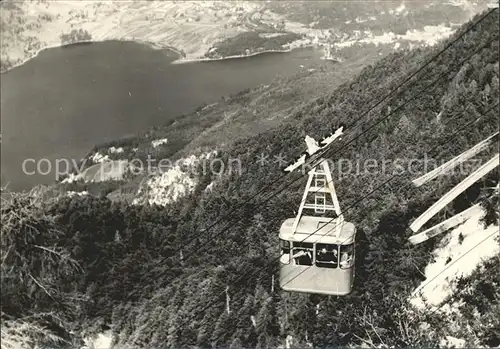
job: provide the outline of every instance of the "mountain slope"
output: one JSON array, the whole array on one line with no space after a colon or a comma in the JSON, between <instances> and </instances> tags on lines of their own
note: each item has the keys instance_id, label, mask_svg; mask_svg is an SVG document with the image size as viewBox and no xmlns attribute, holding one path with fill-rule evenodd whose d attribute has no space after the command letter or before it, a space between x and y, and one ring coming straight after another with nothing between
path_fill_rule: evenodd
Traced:
<instances>
[{"instance_id":1,"label":"mountain slope","mask_svg":"<svg viewBox=\"0 0 500 349\"><path fill-rule=\"evenodd\" d=\"M2 303L17 305L4 311L10 316L22 316L50 310L68 319L66 330L98 332L111 329L119 348L196 347L275 347L289 343L292 347L358 345L368 342L374 346L436 346L447 333L443 313L418 313L409 307L408 297L423 278L420 272L429 262L436 240L416 247L407 243L407 226L434 201L467 175L466 171L443 177L421 188L414 188L409 181L423 171L423 164L413 162L426 156L436 160L448 160L496 131L499 93L498 14L496 10L437 59L398 93L367 115L362 114L445 46L446 41L436 47L395 53L362 70L357 77L310 103L306 103L287 121L263 132L227 145L216 154L226 165L230 159L239 159L242 169L217 175L209 171L201 174L193 193L166 207L127 204L89 196L63 198L35 212L47 215L59 227L58 234L46 236L40 226L35 240L24 243L21 233L13 237L15 244L2 244L2 248L10 246L28 256L34 245L53 246L66 250L82 266L82 271L58 278L70 289L55 289L61 296L70 291L82 295L70 310L55 303L29 279L14 289L8 279L3 279ZM338 298L285 293L279 289L274 276L278 268L277 233L283 220L292 216L301 198L303 181L292 183L300 175L296 172L280 183L291 185L264 203L265 195L260 195L257 200L246 201L279 176L283 167L272 161L279 153L289 161L304 151L304 135L320 138L341 124L348 125L345 138L328 153L334 163L334 179L344 213L358 228L356 282L352 295ZM498 282L493 277L499 261L495 258L462 283L482 285L457 296L468 301L464 306L467 310L480 309L469 332L464 327L462 333L468 346L498 345L500 341L493 311L498 309ZM481 199L480 188L498 180L497 172L458 197L450 211L458 210ZM239 204L241 209L207 230L220 217ZM16 229L28 232L33 222L22 220ZM271 162L262 167L256 160L261 154L268 155ZM401 168L412 168L413 174L403 173L384 185ZM18 259L7 259L1 267L18 266ZM41 273L33 264L23 269ZM477 53L464 63L459 63L477 49ZM483 282L475 278L479 274L487 276ZM480 156L485 161L493 150ZM474 305L472 298L485 301ZM483 113L482 118L465 128ZM465 30L464 26L450 40ZM205 190L210 183L214 183L211 190Z\"/></svg>"}]
</instances>

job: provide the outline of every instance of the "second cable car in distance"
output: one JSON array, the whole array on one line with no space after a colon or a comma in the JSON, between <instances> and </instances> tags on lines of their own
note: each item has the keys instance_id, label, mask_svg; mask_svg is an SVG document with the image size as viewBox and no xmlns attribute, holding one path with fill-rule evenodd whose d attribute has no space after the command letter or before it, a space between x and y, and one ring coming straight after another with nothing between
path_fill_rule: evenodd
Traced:
<instances>
[{"instance_id":1,"label":"second cable car in distance","mask_svg":"<svg viewBox=\"0 0 500 349\"><path fill-rule=\"evenodd\" d=\"M354 246L356 231L354 224L344 221L340 208L328 163L322 159L317 166L309 172L309 176L301 203L296 217L287 219L283 223L279 231L280 249L280 285L282 289L288 291L330 295L348 295L352 290L355 272L354 273L355 250ZM310 215L302 215L304 209L315 211ZM335 215L328 215L327 212L333 212Z\"/></svg>"}]
</instances>

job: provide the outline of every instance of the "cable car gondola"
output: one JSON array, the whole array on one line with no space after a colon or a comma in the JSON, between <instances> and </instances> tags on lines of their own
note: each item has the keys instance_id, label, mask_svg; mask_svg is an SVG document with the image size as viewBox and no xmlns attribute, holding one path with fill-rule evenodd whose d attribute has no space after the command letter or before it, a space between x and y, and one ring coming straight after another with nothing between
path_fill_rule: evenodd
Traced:
<instances>
[{"instance_id":1,"label":"cable car gondola","mask_svg":"<svg viewBox=\"0 0 500 349\"><path fill-rule=\"evenodd\" d=\"M345 221L341 212L328 163L323 159L314 169L309 172L309 176L297 216L284 220L279 233L281 255L280 260L280 285L283 290L297 292L332 295L348 295L353 288L355 251L354 247L356 230L354 224ZM302 215L303 210L314 210L314 215ZM328 217L327 212L334 212L334 216ZM312 203L310 197L315 198Z\"/></svg>"}]
</instances>

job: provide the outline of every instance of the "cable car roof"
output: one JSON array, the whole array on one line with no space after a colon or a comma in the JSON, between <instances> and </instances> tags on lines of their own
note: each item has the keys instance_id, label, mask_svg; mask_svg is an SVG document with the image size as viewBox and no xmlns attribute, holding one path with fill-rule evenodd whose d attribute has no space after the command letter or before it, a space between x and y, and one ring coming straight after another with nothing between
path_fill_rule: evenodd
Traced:
<instances>
[{"instance_id":1,"label":"cable car roof","mask_svg":"<svg viewBox=\"0 0 500 349\"><path fill-rule=\"evenodd\" d=\"M294 218L290 218L284 221L281 227L279 237L284 240L300 242L312 243L345 244L349 244L354 242L354 239L356 230L354 224L349 222L342 222L338 219L332 220L332 218L326 217L302 216L300 220L295 233L293 233L292 226L293 228Z\"/></svg>"}]
</instances>

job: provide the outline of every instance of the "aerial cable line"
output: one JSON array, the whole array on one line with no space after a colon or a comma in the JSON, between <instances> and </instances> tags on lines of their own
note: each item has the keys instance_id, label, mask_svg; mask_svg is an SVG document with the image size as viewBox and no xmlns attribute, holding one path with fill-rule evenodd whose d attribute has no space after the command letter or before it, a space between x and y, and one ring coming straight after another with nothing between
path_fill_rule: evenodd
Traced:
<instances>
[{"instance_id":1,"label":"aerial cable line","mask_svg":"<svg viewBox=\"0 0 500 349\"><path fill-rule=\"evenodd\" d=\"M344 212L348 210L365 199L379 189L400 175L394 175L378 186L369 193L357 201L352 205L349 206ZM448 143L453 139L450 139L463 129L470 126L475 123L485 115L481 114L480 116L471 122L463 126L457 131L447 138L451 138L438 146L442 146ZM322 228L319 228L312 233L311 233L305 238L299 242L303 242L308 238L312 236L318 232ZM292 279L286 283L288 283L292 281L308 269L311 267L309 266L302 271ZM484 114L486 114L496 107L499 104L497 103L488 109ZM332 222L337 218L332 218L327 224ZM446 169L443 169L441 171L445 173ZM335 227L330 230L330 231L334 229L338 224L336 223ZM405 187L409 185L404 185L401 189ZM435 150L437 147L431 150Z\"/></svg>"},{"instance_id":2,"label":"aerial cable line","mask_svg":"<svg viewBox=\"0 0 500 349\"><path fill-rule=\"evenodd\" d=\"M475 51L460 62L452 67L442 74L436 79L426 86L414 96L404 102L389 113L381 118L365 130L360 134L341 146L340 148L335 150L336 153L344 149L353 142L358 139L373 128L411 102L424 93L431 87L448 74L454 69L462 65L478 52L486 47L493 41L499 37L497 36L477 49ZM272 193L266 198L259 202L259 206L267 202L275 196L279 194L303 177L301 176L286 185L282 188ZM319 158L317 163L311 167L315 168L321 161L321 157L333 150L328 148L319 153ZM228 226L216 234L215 236L220 235L232 227ZM188 254L186 258L194 253L202 250L203 247ZM213 237L209 237L210 238L204 242L206 243L212 241ZM312 194L319 192L318 191L311 191Z\"/></svg>"},{"instance_id":3,"label":"aerial cable line","mask_svg":"<svg viewBox=\"0 0 500 349\"><path fill-rule=\"evenodd\" d=\"M495 7L480 18L456 38L450 42L442 49L430 59L421 67L411 74L400 83L389 93L371 107L346 128L348 128L363 118L398 91L401 87L432 63L448 49L473 29L494 12L496 9ZM263 192L268 188L281 181L287 174L283 174L270 184L264 187L244 202L231 210L213 223L202 231L206 232L219 223L225 218L229 217L235 211L242 207ZM196 237L188 241L186 245L194 241Z\"/></svg>"},{"instance_id":4,"label":"aerial cable line","mask_svg":"<svg viewBox=\"0 0 500 349\"><path fill-rule=\"evenodd\" d=\"M472 121L462 126L456 131L450 135L446 137L447 139L444 143L434 146L430 151L434 150L441 146L450 142L453 140L454 136L464 129L472 125L482 118L493 109L498 106L498 102L490 108L488 110ZM349 206L343 211L345 212L356 206L366 198L383 187L392 180L400 175L396 174L391 177L375 188L356 202ZM248 273L244 273L233 282L239 281L249 276L253 275L257 271L261 272L265 268L260 268ZM201 313L212 306L216 304L216 302L211 302L200 311L196 313ZM215 299L218 300L221 296L225 294L225 290ZM278 262L281 256L272 261L272 263ZM174 328L174 332L180 329L185 323L183 324L175 329ZM411 182L401 187L402 188L409 186L411 187ZM321 229L321 228L308 235L311 236ZM295 277L296 278L306 270L310 268L310 266ZM330 221L332 222L336 219L334 218Z\"/></svg>"},{"instance_id":5,"label":"aerial cable line","mask_svg":"<svg viewBox=\"0 0 500 349\"><path fill-rule=\"evenodd\" d=\"M472 125L476 122L486 114L495 108L498 104L497 102L493 107L489 108L486 112L471 122L461 127L456 131L447 137L447 141L443 142L445 144L451 141L455 135L459 133L461 130L466 128ZM365 195L360 199L343 211L345 212L358 205L362 201L373 193L381 188L386 184L398 175L394 175L388 179L390 180L385 181L374 189L369 193ZM255 273L255 271L263 271L265 268L261 268L253 271L254 272L245 273L238 277L235 281L241 280ZM216 302L211 302L200 311L198 313L203 312L212 306L216 304ZM282 257L280 256L272 261L273 264L278 261ZM215 299L218 300L221 296L225 294L225 290ZM439 144L432 149L433 151L444 144ZM183 324L175 329L174 332L180 329L185 323L181 323ZM408 184L402 187L411 186L411 182ZM315 234L318 230L309 235ZM303 272L309 268L308 266ZM301 272L299 275L303 273Z\"/></svg>"},{"instance_id":6,"label":"aerial cable line","mask_svg":"<svg viewBox=\"0 0 500 349\"><path fill-rule=\"evenodd\" d=\"M463 126L459 129L447 137L447 139L444 143L436 145L431 151L432 151L443 145L452 141L454 136L459 133L462 129L466 128L474 124L486 114L498 106L498 103L488 109L485 113L480 115L479 117ZM349 210L354 207L366 198L384 186L399 175L394 175L385 181L363 197L348 207L344 212ZM403 188L409 186L411 187L410 183L401 187ZM252 273L246 273L241 276L246 276ZM309 235L310 236L316 233L319 229ZM274 262L278 261L279 257L273 261Z\"/></svg>"},{"instance_id":7,"label":"aerial cable line","mask_svg":"<svg viewBox=\"0 0 500 349\"><path fill-rule=\"evenodd\" d=\"M417 98L421 93L419 93L396 108L383 117L377 122L342 146L335 151L340 151L346 147L376 126L393 114L406 104L411 101ZM325 155L325 154L333 149L329 148L326 148L315 154L315 159L312 159L309 165L314 168L318 165L321 160L321 157ZM276 195L280 193L302 178L305 174L290 182L290 184L286 184L285 187L270 194L270 196L259 203L262 204L266 202L271 198ZM466 58L459 63L453 66L456 67L461 66L464 62L468 60L475 54L487 46L498 37L494 37L494 38L483 45ZM424 88L421 92L425 92L425 88L426 89L432 86L453 69L448 69L445 73L441 74L436 80ZM240 208L265 190L268 186L263 186L265 187L256 194L242 204L237 208ZM209 230L218 223L220 222L220 219L210 226L202 231L205 232ZM184 259L186 259L194 253L201 251L198 249L187 254ZM188 244L199 237L197 236L189 241ZM319 161L312 165L310 164L315 162L313 161ZM218 235L227 229L223 229ZM220 218L222 219L228 216L227 215ZM455 42L459 39L457 39L452 42ZM481 20L485 18L484 15ZM207 242L211 241L210 238ZM314 194L314 191L310 192ZM231 214L234 211L230 211ZM492 12L491 10L488 14ZM444 52L442 50L440 53ZM282 175L280 179L284 176ZM273 185L276 181L272 183Z\"/></svg>"},{"instance_id":8,"label":"aerial cable line","mask_svg":"<svg viewBox=\"0 0 500 349\"><path fill-rule=\"evenodd\" d=\"M376 190L381 187L385 185L388 181L385 182L380 186L376 189L374 190ZM467 59L469 59L474 54L470 55ZM431 84L431 85L438 81L439 79L435 81ZM488 110L488 111L494 108L496 106L494 106ZM396 177L397 176L393 176L390 180ZM400 105L398 108L402 107L404 105ZM372 192L367 195L371 195L373 192L372 190ZM492 41L494 40L491 40L489 40L491 41L486 44L488 44ZM478 120L473 121L475 122ZM497 37L493 38L495 39ZM482 46L487 46L485 45L484 45ZM429 84L428 88L430 86ZM408 102L404 103L405 104ZM481 115L480 118L482 117Z\"/></svg>"},{"instance_id":9,"label":"aerial cable line","mask_svg":"<svg viewBox=\"0 0 500 349\"><path fill-rule=\"evenodd\" d=\"M495 36L494 38L490 40L485 44L476 50L466 58L459 63L454 65L451 69L449 69L444 73L440 75L437 79L428 85L423 89L416 95L408 100L404 101L404 102L382 118L360 134L349 141L349 142L338 149L336 151L342 150L343 149L354 141L359 138L374 127L410 102L418 97L430 87L439 81L443 77L449 73L456 67L460 66L469 59L475 54L499 37ZM271 199L274 196L280 193L303 177L302 176L292 181L292 182L276 192L272 194L261 202L259 204L265 203ZM317 154L314 155L319 159L331 149L326 148ZM264 190L260 190L258 193L239 206L242 207L249 202L252 198L257 196L257 195ZM198 252L204 248L193 251L182 259L185 260L196 252ZM228 226L221 231L216 235L220 235L232 227ZM227 215L217 221L204 231L208 230L216 224L222 219L226 217ZM210 242L214 237L210 237L205 243ZM319 162L312 166L313 167L317 166ZM132 292L129 297L135 293L136 292ZM481 20L485 18L487 16L483 16ZM187 243L189 243L195 239L193 239ZM472 27L467 30L469 30L474 26L470 26ZM458 41L456 39L454 42ZM491 13L492 11L488 12ZM446 46L449 47L450 45Z\"/></svg>"},{"instance_id":10,"label":"aerial cable line","mask_svg":"<svg viewBox=\"0 0 500 349\"><path fill-rule=\"evenodd\" d=\"M426 86L417 94L413 97L405 101L389 113L370 126L360 134L341 146L340 148L335 150L336 152L340 151L344 149L350 144L356 140L376 126L410 102L414 100L418 97L424 92L435 84L454 69L460 66L481 50L483 49L496 39L498 39L498 36L496 36L464 59L460 62L452 67L442 74L435 80ZM331 148L323 150L319 155L319 159L322 157L332 150ZM301 178L300 176L290 184L278 191L279 193ZM317 162L313 167L317 166L321 162L321 158ZM273 196L266 198L262 203L264 203ZM311 191L312 194L319 191Z\"/></svg>"},{"instance_id":11,"label":"aerial cable line","mask_svg":"<svg viewBox=\"0 0 500 349\"><path fill-rule=\"evenodd\" d=\"M378 124L377 122L376 124L371 126L370 128L371 128L377 124ZM493 108L495 108L493 107L491 108L489 109L491 110ZM492 42L495 38L492 40L491 40ZM472 55L468 58L469 59ZM385 184L386 183L382 184L385 185ZM485 44L484 46L486 46ZM488 42L488 44L489 44L489 43ZM476 121L477 121L477 120L476 119ZM314 234L314 233L313 232L313 234ZM311 235L312 235L312 234L311 233Z\"/></svg>"},{"instance_id":12,"label":"aerial cable line","mask_svg":"<svg viewBox=\"0 0 500 349\"><path fill-rule=\"evenodd\" d=\"M443 53L466 34L474 28L481 22L495 11L496 7L483 16L455 39L448 44L420 68L408 77L381 100L371 107L356 120L358 121L368 114L397 91L402 86L435 60ZM231 209L229 212L218 219L208 227L203 230L203 232L207 232L234 212L241 208L262 193L269 187L280 181L284 177L289 173L285 173L279 177L269 185L265 186L260 190L235 208ZM411 99L407 101L380 119L380 121L361 133L350 141L344 146L337 150L341 150L364 134L379 123L393 114L407 103L419 96L422 91ZM304 176L305 174L296 179L286 186L267 198L258 204L264 203L274 196L280 193L292 185ZM315 154L311 158L310 164L319 159L331 149L326 148ZM196 252L200 252L200 249L196 249L183 258L184 261ZM198 234L196 236L185 243L187 245L199 238ZM485 47L498 37L496 37L475 51L478 51ZM218 233L217 236L228 230L232 226L228 226ZM437 80L433 83L432 83L425 88L427 88L434 84ZM136 293L133 291L127 298ZM449 73L453 69L449 69L445 74ZM319 162L310 166L315 167ZM212 237L207 241L209 242L214 237ZM468 60L473 54L472 55L464 60ZM183 263L178 263L177 266L181 265ZM443 73L438 80L444 75ZM157 263L163 262L165 259Z\"/></svg>"},{"instance_id":13,"label":"aerial cable line","mask_svg":"<svg viewBox=\"0 0 500 349\"><path fill-rule=\"evenodd\" d=\"M407 100L373 124L357 136L352 139L338 149L334 150L337 152L342 150L369 131L410 102L414 100L444 77L454 69L460 66L478 52L487 46L492 42L498 38L498 35L480 47L460 62L442 74L435 80L422 89L418 94ZM259 202L259 205L263 204L270 200L273 197L282 192L289 187L302 178L304 175L299 177L275 192L270 193L268 197ZM310 167L314 168L321 161L321 157L333 149L330 148L326 148L321 151L313 155L318 155L310 162L319 161ZM200 251L200 249L196 249L184 257L184 260L196 253ZM215 235L217 236L228 230L232 226L228 226ZM241 205L242 206L248 203L253 198L257 196L262 190L259 193L252 197ZM215 237L210 235L209 238L205 243L209 242ZM206 231L219 222L217 221L204 231ZM314 191L310 192L314 194ZM187 243L190 243L192 240Z\"/></svg>"}]
</instances>

